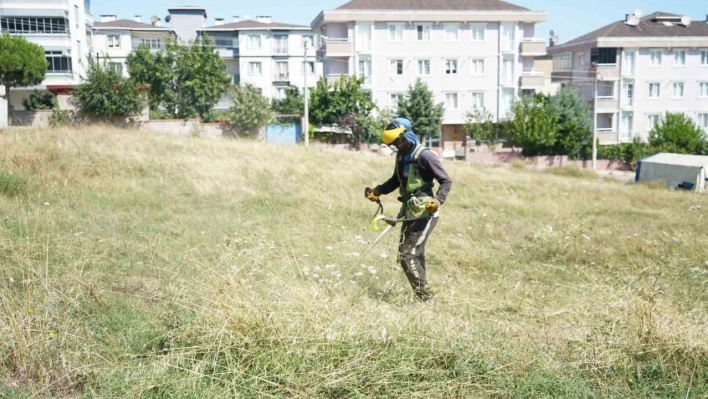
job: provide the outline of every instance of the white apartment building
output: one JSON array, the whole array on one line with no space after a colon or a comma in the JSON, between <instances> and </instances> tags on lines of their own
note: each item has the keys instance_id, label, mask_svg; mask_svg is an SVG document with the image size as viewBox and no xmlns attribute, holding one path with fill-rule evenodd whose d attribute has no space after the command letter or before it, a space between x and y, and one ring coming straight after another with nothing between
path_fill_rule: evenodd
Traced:
<instances>
[{"instance_id":1,"label":"white apartment building","mask_svg":"<svg viewBox=\"0 0 708 399\"><path fill-rule=\"evenodd\" d=\"M641 12L637 11L633 14L627 14L625 19L616 22L561 45L548 48L553 57L553 81L580 88L584 97L591 105L595 104L595 127L597 136L602 144L613 144L629 142L638 137L646 141L651 130L665 112L679 112L687 114L708 132L708 21L692 21L688 17L662 12L658 12L642 17Z\"/></svg>"},{"instance_id":2,"label":"white apartment building","mask_svg":"<svg viewBox=\"0 0 708 399\"><path fill-rule=\"evenodd\" d=\"M14 35L20 35L44 48L46 57L49 64L48 71L42 84L34 87L12 88L9 97L12 108L18 111L25 109L21 102L35 89L44 89L48 86L64 86L78 84L85 70L86 61L91 45L91 33L93 25L93 18L90 13L90 0L1 0L0 5L0 31Z\"/></svg>"},{"instance_id":3,"label":"white apartment building","mask_svg":"<svg viewBox=\"0 0 708 399\"><path fill-rule=\"evenodd\" d=\"M322 65L316 61L313 35L309 27L274 22L270 16L260 16L253 20L242 20L238 17L233 17L232 21L226 24L222 18L216 18L215 26L201 28L197 30L199 36L209 36L215 43L218 52L226 62L233 84L252 85L266 97L276 99L284 98L286 88L291 85L297 87L302 92L307 80L307 87L314 87L322 71ZM217 108L228 108L232 103L229 97L217 104Z\"/></svg>"},{"instance_id":4,"label":"white apartment building","mask_svg":"<svg viewBox=\"0 0 708 399\"><path fill-rule=\"evenodd\" d=\"M141 15L136 15L133 20L117 19L115 15L100 15L100 22L94 22L93 36L91 53L93 57L101 62L108 61L111 66L128 76L127 69L125 65L126 59L131 52L141 46L145 46L153 51L161 51L165 49L167 39L172 33L170 29L160 26L159 21L155 20L150 23L143 23Z\"/></svg>"},{"instance_id":5,"label":"white apartment building","mask_svg":"<svg viewBox=\"0 0 708 399\"><path fill-rule=\"evenodd\" d=\"M444 122L440 136L430 139L426 144L433 147L443 147L443 156L453 156L464 144L464 132L465 114L476 107L485 108L498 120L506 119L514 101L524 91L542 91L547 85L542 72L534 70L534 58L546 55L545 40L536 38L535 24L547 20L546 12L537 12L498 0L429 0L421 3L402 0L353 0L334 10L324 10L312 23L313 32L320 35L318 57L323 60L323 72L327 80L332 82L344 75L356 75L364 77L374 100L380 108L395 108L398 100L417 79L421 79L433 91L436 101L445 105Z\"/></svg>"}]
</instances>

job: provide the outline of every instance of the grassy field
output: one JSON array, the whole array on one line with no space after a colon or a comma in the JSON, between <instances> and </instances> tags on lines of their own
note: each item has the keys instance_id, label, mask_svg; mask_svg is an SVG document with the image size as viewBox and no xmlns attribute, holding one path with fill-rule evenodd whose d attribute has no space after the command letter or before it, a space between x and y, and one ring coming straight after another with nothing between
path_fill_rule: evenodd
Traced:
<instances>
[{"instance_id":1,"label":"grassy field","mask_svg":"<svg viewBox=\"0 0 708 399\"><path fill-rule=\"evenodd\" d=\"M363 198L363 187L384 181L392 172L393 160L366 154L131 132L98 127L79 130L8 130L0 133L0 398L117 398L708 398L708 196L605 181L569 169L552 173L445 163L455 183L427 249L430 279L438 298L434 304L417 304L395 259L397 239L393 233L366 257L360 256L377 236L365 229L376 207ZM389 214L398 208L394 196L383 202Z\"/></svg>"}]
</instances>

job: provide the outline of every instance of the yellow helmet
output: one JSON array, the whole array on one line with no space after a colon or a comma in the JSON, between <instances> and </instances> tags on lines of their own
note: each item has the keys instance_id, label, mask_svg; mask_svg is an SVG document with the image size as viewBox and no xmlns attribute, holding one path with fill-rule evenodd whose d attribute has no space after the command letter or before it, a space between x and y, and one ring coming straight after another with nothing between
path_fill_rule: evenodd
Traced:
<instances>
[{"instance_id":1,"label":"yellow helmet","mask_svg":"<svg viewBox=\"0 0 708 399\"><path fill-rule=\"evenodd\" d=\"M406 127L402 125L398 120L394 120L385 128L383 132L382 139L383 143L387 145L391 145L398 137L406 131Z\"/></svg>"}]
</instances>

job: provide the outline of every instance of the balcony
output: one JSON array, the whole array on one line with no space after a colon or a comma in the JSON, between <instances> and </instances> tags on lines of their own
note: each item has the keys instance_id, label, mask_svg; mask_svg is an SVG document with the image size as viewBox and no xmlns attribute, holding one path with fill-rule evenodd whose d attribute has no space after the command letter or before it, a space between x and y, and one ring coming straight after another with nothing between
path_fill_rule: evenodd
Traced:
<instances>
[{"instance_id":1,"label":"balcony","mask_svg":"<svg viewBox=\"0 0 708 399\"><path fill-rule=\"evenodd\" d=\"M592 64L591 71L595 73L598 78L613 79L620 77L620 72L619 68L617 64Z\"/></svg>"},{"instance_id":2,"label":"balcony","mask_svg":"<svg viewBox=\"0 0 708 399\"><path fill-rule=\"evenodd\" d=\"M274 53L274 55L279 55L283 56L288 55L288 46L286 45L280 44L276 44L273 51Z\"/></svg>"},{"instance_id":3,"label":"balcony","mask_svg":"<svg viewBox=\"0 0 708 399\"><path fill-rule=\"evenodd\" d=\"M233 74L232 76L232 80L231 84L235 85L239 85L240 83L240 74Z\"/></svg>"},{"instance_id":4,"label":"balcony","mask_svg":"<svg viewBox=\"0 0 708 399\"><path fill-rule=\"evenodd\" d=\"M529 38L531 39L524 39L520 46L520 54L523 56L545 56L547 53L545 39Z\"/></svg>"},{"instance_id":5,"label":"balcony","mask_svg":"<svg viewBox=\"0 0 708 399\"><path fill-rule=\"evenodd\" d=\"M281 83L286 84L290 82L289 76L289 72L283 72L281 73L275 73L273 80L274 83Z\"/></svg>"},{"instance_id":6,"label":"balcony","mask_svg":"<svg viewBox=\"0 0 708 399\"><path fill-rule=\"evenodd\" d=\"M532 71L522 72L520 88L523 89L536 89L544 87L546 78L543 72Z\"/></svg>"},{"instance_id":7,"label":"balcony","mask_svg":"<svg viewBox=\"0 0 708 399\"><path fill-rule=\"evenodd\" d=\"M341 74L331 74L326 76L326 81L328 86L332 86L333 85L341 80Z\"/></svg>"},{"instance_id":8,"label":"balcony","mask_svg":"<svg viewBox=\"0 0 708 399\"><path fill-rule=\"evenodd\" d=\"M329 39L324 42L322 46L318 52L318 56L323 57L348 57L352 55L353 49L352 42L347 38L340 39Z\"/></svg>"}]
</instances>

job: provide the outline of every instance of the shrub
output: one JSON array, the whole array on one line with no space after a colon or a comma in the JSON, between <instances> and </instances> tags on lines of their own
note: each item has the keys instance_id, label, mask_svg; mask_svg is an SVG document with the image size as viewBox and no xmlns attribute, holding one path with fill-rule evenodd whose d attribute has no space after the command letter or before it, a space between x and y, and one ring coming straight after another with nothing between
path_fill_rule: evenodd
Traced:
<instances>
[{"instance_id":1,"label":"shrub","mask_svg":"<svg viewBox=\"0 0 708 399\"><path fill-rule=\"evenodd\" d=\"M694 154L706 148L706 136L702 129L695 124L689 117L682 113L666 113L658 125L653 128L649 135L649 141L652 146L658 148L663 152L667 152L687 154Z\"/></svg>"},{"instance_id":2,"label":"shrub","mask_svg":"<svg viewBox=\"0 0 708 399\"><path fill-rule=\"evenodd\" d=\"M266 125L271 121L273 116L270 101L259 93L254 87L247 85L245 86L235 86L231 88L231 92L234 103L229 112L229 120L232 128L240 134L249 135L253 135L257 133L258 129Z\"/></svg>"},{"instance_id":3,"label":"shrub","mask_svg":"<svg viewBox=\"0 0 708 399\"><path fill-rule=\"evenodd\" d=\"M229 121L229 111L224 111L216 110L212 109L204 114L202 118L202 122L207 123L216 123L220 122Z\"/></svg>"},{"instance_id":4,"label":"shrub","mask_svg":"<svg viewBox=\"0 0 708 399\"><path fill-rule=\"evenodd\" d=\"M88 57L88 71L83 83L76 87L72 101L80 113L87 116L103 119L136 115L142 111L144 102L140 93L140 89L136 83L109 66L106 60L102 65Z\"/></svg>"},{"instance_id":5,"label":"shrub","mask_svg":"<svg viewBox=\"0 0 708 399\"><path fill-rule=\"evenodd\" d=\"M49 125L53 127L64 126L68 125L70 123L70 119L69 112L65 110L61 110L55 109L52 113L49 118Z\"/></svg>"},{"instance_id":6,"label":"shrub","mask_svg":"<svg viewBox=\"0 0 708 399\"><path fill-rule=\"evenodd\" d=\"M23 102L25 109L30 110L40 110L53 109L58 106L56 98L51 92L45 90L41 91L35 89L30 95L30 96L24 99Z\"/></svg>"}]
</instances>

